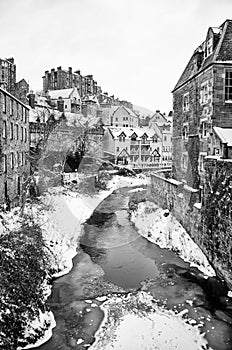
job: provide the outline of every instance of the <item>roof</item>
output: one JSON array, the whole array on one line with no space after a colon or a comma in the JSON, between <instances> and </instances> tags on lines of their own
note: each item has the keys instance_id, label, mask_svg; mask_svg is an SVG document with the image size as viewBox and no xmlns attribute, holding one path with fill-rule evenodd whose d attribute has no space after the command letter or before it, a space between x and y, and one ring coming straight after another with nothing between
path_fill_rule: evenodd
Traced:
<instances>
[{"instance_id":1,"label":"roof","mask_svg":"<svg viewBox=\"0 0 232 350\"><path fill-rule=\"evenodd\" d=\"M223 63L227 62L231 64L232 56L232 20L227 20L219 27L210 27L207 33L206 40L199 46L195 50L193 54L174 88L173 92L179 88L183 85L189 80L197 75L214 63ZM204 58L204 53L205 49L206 41L208 37L212 33L214 40L213 46L214 45L212 54L211 54Z\"/></svg>"},{"instance_id":2,"label":"roof","mask_svg":"<svg viewBox=\"0 0 232 350\"><path fill-rule=\"evenodd\" d=\"M6 90L1 87L0 88L0 92L1 92L7 95L22 105L29 110L30 107L29 106L25 104L21 101L18 99L13 95Z\"/></svg>"},{"instance_id":3,"label":"roof","mask_svg":"<svg viewBox=\"0 0 232 350\"><path fill-rule=\"evenodd\" d=\"M216 134L220 139L223 142L221 143L226 143L228 147L232 147L232 128L225 128L217 127L213 127L214 130Z\"/></svg>"},{"instance_id":4,"label":"roof","mask_svg":"<svg viewBox=\"0 0 232 350\"><path fill-rule=\"evenodd\" d=\"M49 94L50 98L56 100L60 98L60 97L64 99L66 99L70 98L71 95L75 89L76 89L78 93L78 90L75 88L71 88L67 89L53 90L49 90L48 92L48 96ZM78 94L79 96L79 93Z\"/></svg>"},{"instance_id":5,"label":"roof","mask_svg":"<svg viewBox=\"0 0 232 350\"><path fill-rule=\"evenodd\" d=\"M134 133L137 135L138 139L141 139L144 134L147 134L148 138L150 138L150 139L154 136L158 136L160 139L160 135L156 133L156 131L149 128L138 128L120 127L106 127L110 132L112 136L114 139L118 139L121 134L124 133L126 138L130 138Z\"/></svg>"}]
</instances>

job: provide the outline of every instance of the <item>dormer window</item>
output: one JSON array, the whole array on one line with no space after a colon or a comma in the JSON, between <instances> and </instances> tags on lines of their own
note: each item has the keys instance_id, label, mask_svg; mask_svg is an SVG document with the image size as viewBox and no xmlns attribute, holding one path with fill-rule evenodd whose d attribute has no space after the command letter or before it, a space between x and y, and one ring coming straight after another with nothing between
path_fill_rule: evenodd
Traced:
<instances>
[{"instance_id":1,"label":"dormer window","mask_svg":"<svg viewBox=\"0 0 232 350\"><path fill-rule=\"evenodd\" d=\"M131 139L131 141L137 141L137 136L134 132L134 134L132 134Z\"/></svg>"},{"instance_id":2,"label":"dormer window","mask_svg":"<svg viewBox=\"0 0 232 350\"><path fill-rule=\"evenodd\" d=\"M121 134L120 134L119 138L119 142L125 142L125 134L123 133Z\"/></svg>"},{"instance_id":3,"label":"dormer window","mask_svg":"<svg viewBox=\"0 0 232 350\"><path fill-rule=\"evenodd\" d=\"M189 93L187 93L183 95L183 111L185 112L189 111Z\"/></svg>"},{"instance_id":4,"label":"dormer window","mask_svg":"<svg viewBox=\"0 0 232 350\"><path fill-rule=\"evenodd\" d=\"M212 54L213 50L213 38L211 38L207 41L206 46L206 57Z\"/></svg>"}]
</instances>

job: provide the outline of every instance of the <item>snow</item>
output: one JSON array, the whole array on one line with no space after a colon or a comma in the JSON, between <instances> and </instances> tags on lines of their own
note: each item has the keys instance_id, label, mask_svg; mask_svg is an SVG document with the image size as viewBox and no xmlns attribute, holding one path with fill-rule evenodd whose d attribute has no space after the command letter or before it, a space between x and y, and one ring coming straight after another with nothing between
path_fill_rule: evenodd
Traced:
<instances>
[{"instance_id":1,"label":"snow","mask_svg":"<svg viewBox=\"0 0 232 350\"><path fill-rule=\"evenodd\" d=\"M89 218L96 207L117 188L132 186L141 186L148 183L148 178L139 174L136 178L132 177L114 176L109 182L107 190L101 191L95 195L80 194L60 187L51 189L49 192L42 196L37 204L32 204L28 203L25 208L25 214L29 216L33 221L41 227L48 251L51 267L56 271L52 276L56 278L68 273L72 267L72 260L77 252L79 238L83 231L83 223ZM42 314L41 311L39 317L27 327L26 333L34 335L35 329L46 329L44 336L38 340L35 344L25 347L25 349L39 346L47 341L52 335L52 330L55 326L55 321L52 312ZM13 231L19 229L25 219L20 216L20 208L14 208L11 212L2 215L0 222L0 235L6 230ZM44 283L44 294L46 298L50 293L47 283ZM50 326L45 326L45 320Z\"/></svg>"},{"instance_id":2,"label":"snow","mask_svg":"<svg viewBox=\"0 0 232 350\"><path fill-rule=\"evenodd\" d=\"M185 261L190 263L190 266L196 267L207 276L215 276L215 272L209 263L206 257L201 250L181 225L168 210L161 209L155 204L151 202L142 202L144 203L139 203L137 211L132 213L131 218L141 235L150 241L158 245L162 248L167 248L178 252L179 256Z\"/></svg>"},{"instance_id":3,"label":"snow","mask_svg":"<svg viewBox=\"0 0 232 350\"><path fill-rule=\"evenodd\" d=\"M150 294L143 292L139 292L135 295L129 294L125 297L118 298L114 296L101 305L101 308L104 312L105 316L100 328L95 336L96 342L89 348L92 350L100 350L123 349L132 350L136 349L165 350L175 349L182 350L199 350L206 347L207 342L203 335L200 331L199 326L192 325L196 323L191 320L183 319L183 316L189 311L185 310L176 315L173 311L163 309L157 305Z\"/></svg>"}]
</instances>

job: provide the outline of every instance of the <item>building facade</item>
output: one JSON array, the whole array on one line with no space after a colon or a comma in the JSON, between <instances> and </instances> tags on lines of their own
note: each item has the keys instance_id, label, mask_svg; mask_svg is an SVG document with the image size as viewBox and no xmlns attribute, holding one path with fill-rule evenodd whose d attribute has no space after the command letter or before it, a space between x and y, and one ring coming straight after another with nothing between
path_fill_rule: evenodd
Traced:
<instances>
[{"instance_id":1,"label":"building facade","mask_svg":"<svg viewBox=\"0 0 232 350\"><path fill-rule=\"evenodd\" d=\"M145 168L150 167L157 168L161 167L162 163L162 145L161 134L156 133L155 131L147 128L111 127L107 127L104 134L103 139L103 151L104 155L110 159L114 163L127 165L133 168Z\"/></svg>"},{"instance_id":2,"label":"building facade","mask_svg":"<svg viewBox=\"0 0 232 350\"><path fill-rule=\"evenodd\" d=\"M158 110L157 110L150 120L149 124L149 128L155 130L159 129L162 135L162 165L165 167L171 167L172 165L172 156L173 158L172 151L172 140L173 128L172 117L171 115L167 116L163 114Z\"/></svg>"},{"instance_id":3,"label":"building facade","mask_svg":"<svg viewBox=\"0 0 232 350\"><path fill-rule=\"evenodd\" d=\"M212 146L212 135L214 127L226 128L228 129L232 128L232 120L231 116L232 112L232 20L226 20L219 28L210 27L203 42L194 52L190 60L175 87L173 91L173 170L175 179L185 182L190 186L197 189L203 183L204 177L204 169L203 164L204 158L208 155L217 155L217 147Z\"/></svg>"},{"instance_id":4,"label":"building facade","mask_svg":"<svg viewBox=\"0 0 232 350\"><path fill-rule=\"evenodd\" d=\"M0 158L0 204L5 204L9 208L19 204L22 197L23 185L24 181L28 178L30 171L28 156L29 156L29 127L28 112L29 108L7 91L1 88L0 89L0 96L1 100L0 107L0 129L1 133Z\"/></svg>"}]
</instances>

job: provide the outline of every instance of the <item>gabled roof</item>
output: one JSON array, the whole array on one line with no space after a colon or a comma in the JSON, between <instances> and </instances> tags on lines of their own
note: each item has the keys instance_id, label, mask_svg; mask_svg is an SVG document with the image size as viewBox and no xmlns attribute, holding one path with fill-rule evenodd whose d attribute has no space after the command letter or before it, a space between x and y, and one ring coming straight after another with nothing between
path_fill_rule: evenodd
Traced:
<instances>
[{"instance_id":1,"label":"gabled roof","mask_svg":"<svg viewBox=\"0 0 232 350\"><path fill-rule=\"evenodd\" d=\"M114 139L118 139L119 137L122 133L122 131L129 140L134 133L136 134L138 139L141 139L145 132L147 134L148 138L152 139L154 136L160 138L161 140L162 135L157 135L156 131L148 128L138 128L120 127L107 127L104 129L108 129Z\"/></svg>"},{"instance_id":2,"label":"gabled roof","mask_svg":"<svg viewBox=\"0 0 232 350\"><path fill-rule=\"evenodd\" d=\"M129 155L126 149L123 149L118 155L119 158L120 156L123 157L129 157Z\"/></svg>"},{"instance_id":3,"label":"gabled roof","mask_svg":"<svg viewBox=\"0 0 232 350\"><path fill-rule=\"evenodd\" d=\"M77 94L78 92L78 97L79 95L77 88L70 88L68 89L53 90L49 90L48 93L48 94L53 101L53 99L56 100L60 98L60 97L64 99L66 99L70 98L72 93L76 90Z\"/></svg>"},{"instance_id":4,"label":"gabled roof","mask_svg":"<svg viewBox=\"0 0 232 350\"><path fill-rule=\"evenodd\" d=\"M179 88L192 78L197 75L204 70L210 65L214 63L228 62L232 64L232 20L226 20L219 28L211 27L208 30L206 39L194 52L182 74L179 79L173 91L173 92ZM205 47L207 39L211 32L213 36L213 53L204 58Z\"/></svg>"},{"instance_id":5,"label":"gabled roof","mask_svg":"<svg viewBox=\"0 0 232 350\"><path fill-rule=\"evenodd\" d=\"M213 127L214 130L217 136L218 136L222 143L226 143L228 147L232 147L232 128L225 128L217 127Z\"/></svg>"}]
</instances>

